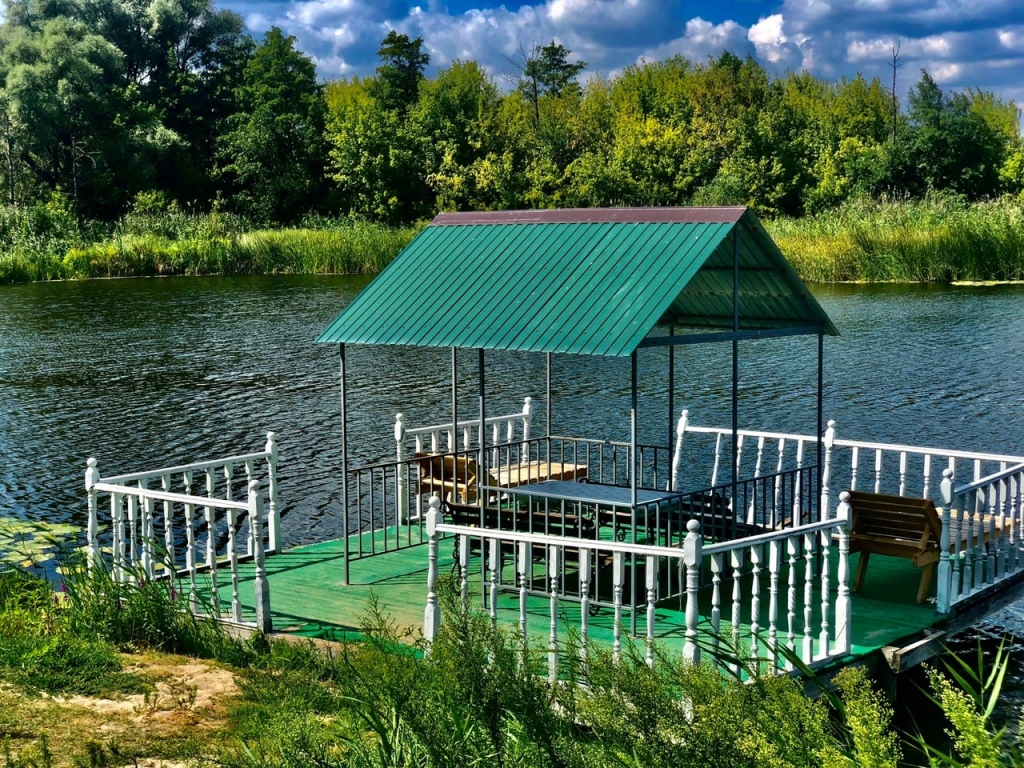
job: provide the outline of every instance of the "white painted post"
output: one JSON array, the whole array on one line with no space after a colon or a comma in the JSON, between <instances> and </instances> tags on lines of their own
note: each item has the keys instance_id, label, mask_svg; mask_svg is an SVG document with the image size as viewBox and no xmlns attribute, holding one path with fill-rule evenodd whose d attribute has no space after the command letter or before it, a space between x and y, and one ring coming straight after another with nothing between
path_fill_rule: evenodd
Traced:
<instances>
[{"instance_id":1,"label":"white painted post","mask_svg":"<svg viewBox=\"0 0 1024 768\"><path fill-rule=\"evenodd\" d=\"M809 664L813 659L813 637L812 628L814 561L815 537L811 534L803 534L803 546L805 562L804 601L804 632L802 652L802 659Z\"/></svg>"},{"instance_id":2,"label":"white painted post","mask_svg":"<svg viewBox=\"0 0 1024 768\"><path fill-rule=\"evenodd\" d=\"M152 516L152 500L140 494L138 498L139 505L138 510L140 518L140 545L141 570L147 580L152 580L152 530L151 526ZM138 480L138 486L139 490L148 490L148 480Z\"/></svg>"},{"instance_id":3,"label":"white painted post","mask_svg":"<svg viewBox=\"0 0 1024 768\"><path fill-rule=\"evenodd\" d=\"M468 571L470 538L462 533L459 538L459 559L460 581L460 591L461 603L463 612L468 611L469 603L469 586Z\"/></svg>"},{"instance_id":4,"label":"white painted post","mask_svg":"<svg viewBox=\"0 0 1024 768\"><path fill-rule=\"evenodd\" d=\"M827 519L829 504L832 449L836 438L836 420L829 420L823 439L824 453L821 480L821 495L819 513L819 517L823 520Z\"/></svg>"},{"instance_id":5,"label":"white painted post","mask_svg":"<svg viewBox=\"0 0 1024 768\"><path fill-rule=\"evenodd\" d=\"M196 580L196 568L197 562L194 523L195 525L195 505L188 502L185 506L186 540L186 566L189 576L189 594L187 604L192 613L196 613L197 607ZM186 495L192 496L192 470L186 470L183 474L184 491Z\"/></svg>"},{"instance_id":6,"label":"white painted post","mask_svg":"<svg viewBox=\"0 0 1024 768\"><path fill-rule=\"evenodd\" d=\"M591 557L589 548L579 548L579 571L581 598L580 604L581 628L580 647L579 651L581 663L586 664L588 652L588 641L590 599L589 595L591 574Z\"/></svg>"},{"instance_id":7,"label":"white painted post","mask_svg":"<svg viewBox=\"0 0 1024 768\"><path fill-rule=\"evenodd\" d=\"M124 538L123 507L124 503L122 494L112 493L110 497L111 505L112 535L112 571L113 577L118 583L123 582L124 576Z\"/></svg>"},{"instance_id":8,"label":"white painted post","mask_svg":"<svg viewBox=\"0 0 1024 768\"><path fill-rule=\"evenodd\" d=\"M126 549L127 567L131 580L135 580L135 575L138 568L138 517L139 499L137 494L127 493L128 519L128 524L130 540Z\"/></svg>"},{"instance_id":9,"label":"white painted post","mask_svg":"<svg viewBox=\"0 0 1024 768\"><path fill-rule=\"evenodd\" d=\"M837 509L837 526L839 538L839 558L837 580L838 591L836 603L836 655L847 655L851 649L851 633L852 611L849 586L849 529L851 513L849 493L845 491L840 494L840 503Z\"/></svg>"},{"instance_id":10,"label":"white painted post","mask_svg":"<svg viewBox=\"0 0 1024 768\"><path fill-rule=\"evenodd\" d=\"M488 566L490 570L490 617L492 622L492 626L497 627L497 607L499 574L501 569L500 558L501 560L500 543L496 538L489 539L489 561Z\"/></svg>"},{"instance_id":11,"label":"white painted post","mask_svg":"<svg viewBox=\"0 0 1024 768\"><path fill-rule=\"evenodd\" d=\"M519 608L520 612L519 619L520 640L521 644L521 663L526 664L527 644L528 589L527 578L529 564L531 560L530 556L531 546L528 542L520 542L518 546L517 571L519 582Z\"/></svg>"},{"instance_id":12,"label":"white painted post","mask_svg":"<svg viewBox=\"0 0 1024 768\"><path fill-rule=\"evenodd\" d=\"M685 618L686 624L683 657L685 661L694 664L700 664L700 650L697 644L698 635L697 628L699 619L698 606L699 567L702 559L702 547L703 543L699 533L700 523L695 519L690 519L687 524L687 533L684 543L683 561L686 567L686 596Z\"/></svg>"},{"instance_id":13,"label":"white painted post","mask_svg":"<svg viewBox=\"0 0 1024 768\"><path fill-rule=\"evenodd\" d=\"M798 536L792 536L786 539L788 567L787 616L787 646L791 653L796 653L796 567L798 547L797 542ZM794 665L791 660L787 659L786 664L787 669L792 669Z\"/></svg>"},{"instance_id":14,"label":"white painted post","mask_svg":"<svg viewBox=\"0 0 1024 768\"><path fill-rule=\"evenodd\" d=\"M550 545L548 554L550 614L550 629L548 651L548 663L549 681L552 686L556 683L558 675L558 640L557 631L558 609L558 590L560 554L558 545Z\"/></svg>"},{"instance_id":15,"label":"white painted post","mask_svg":"<svg viewBox=\"0 0 1024 768\"><path fill-rule=\"evenodd\" d=\"M244 466L246 478L245 476L244 488L247 489L249 484L255 477L255 465L254 460L250 459L245 461ZM253 556L254 552L254 539L253 528L250 522L248 529L246 544L246 551L248 556Z\"/></svg>"},{"instance_id":16,"label":"white painted post","mask_svg":"<svg viewBox=\"0 0 1024 768\"><path fill-rule=\"evenodd\" d=\"M254 559L255 570L254 587L254 594L257 629L264 634L272 632L272 622L269 585L265 568L265 553L263 541L262 528L264 517L264 501L259 489L259 481L253 479L249 484L248 512L251 523L255 530L254 540L255 544Z\"/></svg>"},{"instance_id":17,"label":"white painted post","mask_svg":"<svg viewBox=\"0 0 1024 768\"><path fill-rule=\"evenodd\" d=\"M950 559L951 531L951 516L953 481L953 471L947 467L943 472L943 477L940 487L943 503L941 522L940 555L938 567L937 598L936 604L937 612L942 613L948 613L950 606L952 573Z\"/></svg>"},{"instance_id":18,"label":"white painted post","mask_svg":"<svg viewBox=\"0 0 1024 768\"><path fill-rule=\"evenodd\" d=\"M408 469L404 464L405 459L404 450L404 441L406 428L404 422L404 417L402 413L397 413L394 428L394 434L396 445L396 491L398 519L398 523L404 523L408 521L409 502L407 473Z\"/></svg>"},{"instance_id":19,"label":"white painted post","mask_svg":"<svg viewBox=\"0 0 1024 768\"><path fill-rule=\"evenodd\" d=\"M646 622L646 663L653 668L654 662L654 643L656 612L655 604L658 581L658 557L649 554L646 558L646 595L647 599Z\"/></svg>"},{"instance_id":20,"label":"white painted post","mask_svg":"<svg viewBox=\"0 0 1024 768\"><path fill-rule=\"evenodd\" d=\"M165 567L169 577L173 579L177 571L173 531L173 506L170 501L164 500L164 529ZM171 484L172 480L170 474L164 474L161 478L161 487L166 492L171 491Z\"/></svg>"},{"instance_id":21,"label":"white painted post","mask_svg":"<svg viewBox=\"0 0 1024 768\"><path fill-rule=\"evenodd\" d=\"M732 646L731 651L738 659L742 608L741 604L742 594L741 589L742 569L744 561L741 549L731 549L730 554L730 565L732 570L733 582L731 608L731 638ZM738 663L734 663L730 666L734 674L739 674L740 668Z\"/></svg>"},{"instance_id":22,"label":"white painted post","mask_svg":"<svg viewBox=\"0 0 1024 768\"><path fill-rule=\"evenodd\" d=\"M769 543L769 630L768 643L771 656L773 674L779 668L778 635L777 621L778 615L778 594L779 572L781 564L781 542L776 540Z\"/></svg>"},{"instance_id":23,"label":"white painted post","mask_svg":"<svg viewBox=\"0 0 1024 768\"><path fill-rule=\"evenodd\" d=\"M751 563L751 613L750 636L750 657L753 670L759 670L759 643L758 636L761 629L759 621L760 617L760 575L762 558L761 547L752 545L748 550Z\"/></svg>"},{"instance_id":24,"label":"white painted post","mask_svg":"<svg viewBox=\"0 0 1024 768\"><path fill-rule=\"evenodd\" d=\"M534 405L531 397L527 396L524 400L524 404L522 412L523 426L523 441L520 458L520 463L530 464L531 458L529 448L529 443L532 420L534 412ZM541 456L538 455L538 461Z\"/></svg>"},{"instance_id":25,"label":"white painted post","mask_svg":"<svg viewBox=\"0 0 1024 768\"><path fill-rule=\"evenodd\" d=\"M617 551L613 553L612 571L613 593L613 660L617 663L621 658L621 633L622 611L622 598L624 575L624 556L622 552Z\"/></svg>"},{"instance_id":26,"label":"white painted post","mask_svg":"<svg viewBox=\"0 0 1024 768\"><path fill-rule=\"evenodd\" d=\"M907 455L906 451L901 451L899 457L899 476L900 480L899 485L899 496L905 496L907 464Z\"/></svg>"},{"instance_id":27,"label":"white painted post","mask_svg":"<svg viewBox=\"0 0 1024 768\"><path fill-rule=\"evenodd\" d=\"M442 514L440 510L440 500L437 495L431 495L425 523L425 527L428 538L428 588L427 599L424 616L424 636L426 647L426 653L429 654L431 647L439 632L441 619L441 613L435 589L438 572L438 558L439 540L437 527L443 520Z\"/></svg>"},{"instance_id":28,"label":"white painted post","mask_svg":"<svg viewBox=\"0 0 1024 768\"><path fill-rule=\"evenodd\" d=\"M721 623L721 575L723 568L723 556L720 552L712 555L711 559L712 581L712 596L711 621L712 633L711 644L716 655L719 648Z\"/></svg>"},{"instance_id":29,"label":"white painted post","mask_svg":"<svg viewBox=\"0 0 1024 768\"><path fill-rule=\"evenodd\" d=\"M268 525L268 550L275 554L280 552L281 542L281 512L279 503L277 477L278 446L275 433L270 430L267 434L267 441L265 445L265 450L268 454L268 492L269 502Z\"/></svg>"},{"instance_id":30,"label":"white painted post","mask_svg":"<svg viewBox=\"0 0 1024 768\"><path fill-rule=\"evenodd\" d=\"M676 425L676 440L672 458L670 491L676 491L678 488L678 478L685 433L688 426L688 409L683 409Z\"/></svg>"},{"instance_id":31,"label":"white painted post","mask_svg":"<svg viewBox=\"0 0 1024 768\"><path fill-rule=\"evenodd\" d=\"M219 618L221 614L220 602L218 589L216 539L215 530L215 509L211 506L205 506L205 516L207 527L206 565L209 569L211 588L211 603L215 616ZM215 474L213 467L207 467L206 472L206 481L207 497L214 498Z\"/></svg>"},{"instance_id":32,"label":"white painted post","mask_svg":"<svg viewBox=\"0 0 1024 768\"><path fill-rule=\"evenodd\" d=\"M95 458L91 457L87 460L87 467L84 480L87 493L88 505L87 541L88 555L87 566L88 572L91 576L94 569L100 562L100 549L98 539L98 508L97 493L94 487L100 480L100 475Z\"/></svg>"},{"instance_id":33,"label":"white painted post","mask_svg":"<svg viewBox=\"0 0 1024 768\"><path fill-rule=\"evenodd\" d=\"M832 537L830 531L821 531L819 538L821 549L821 586L821 621L819 637L819 652L823 658L829 656L830 650L829 615L831 606L830 601L830 570L829 551Z\"/></svg>"},{"instance_id":34,"label":"white painted post","mask_svg":"<svg viewBox=\"0 0 1024 768\"><path fill-rule=\"evenodd\" d=\"M856 490L859 453L859 446L853 446L851 452L851 472L850 489L851 491Z\"/></svg>"},{"instance_id":35,"label":"white painted post","mask_svg":"<svg viewBox=\"0 0 1024 768\"><path fill-rule=\"evenodd\" d=\"M241 623L242 615L239 591L238 558L236 548L236 535L235 530L238 520L236 509L227 509L228 552L230 575L232 592L231 609L232 620ZM250 518L250 527L255 529L254 520Z\"/></svg>"}]
</instances>

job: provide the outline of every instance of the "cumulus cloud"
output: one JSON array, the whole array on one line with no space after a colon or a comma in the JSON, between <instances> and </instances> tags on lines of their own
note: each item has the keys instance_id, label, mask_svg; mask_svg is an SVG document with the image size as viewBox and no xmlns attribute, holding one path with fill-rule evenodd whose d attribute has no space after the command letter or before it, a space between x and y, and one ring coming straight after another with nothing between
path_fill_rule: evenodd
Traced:
<instances>
[{"instance_id":1,"label":"cumulus cloud","mask_svg":"<svg viewBox=\"0 0 1024 768\"><path fill-rule=\"evenodd\" d=\"M378 63L375 50L392 27L413 37L422 36L433 66L446 66L456 59L475 59L497 77L515 70L509 62L520 49L557 40L589 63L588 73L614 73L639 59L656 60L678 54L698 62L727 50L741 56L751 54L772 72L805 69L828 79L860 73L889 80L893 45L901 46L900 90L909 88L925 67L944 88L982 87L1012 99L1021 91L1016 75L1024 64L1024 4L1019 0L773 0L765 15L740 21L723 12L719 17L688 17L684 0L543 0L521 5L498 5L496 0L480 0L478 7L451 13L445 0L256 0L223 0L245 16L248 26L258 34L275 24L298 38L300 48L314 57L322 78L372 73Z\"/></svg>"}]
</instances>

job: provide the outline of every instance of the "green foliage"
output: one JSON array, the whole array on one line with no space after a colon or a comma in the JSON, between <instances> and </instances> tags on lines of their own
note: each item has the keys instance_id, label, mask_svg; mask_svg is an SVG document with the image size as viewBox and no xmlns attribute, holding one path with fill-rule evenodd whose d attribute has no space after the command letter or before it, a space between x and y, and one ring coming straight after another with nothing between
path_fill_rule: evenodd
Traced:
<instances>
[{"instance_id":1,"label":"green foliage","mask_svg":"<svg viewBox=\"0 0 1024 768\"><path fill-rule=\"evenodd\" d=\"M377 54L382 63L376 70L376 79L371 85L370 92L381 109L404 113L416 101L420 83L423 77L423 71L430 59L429 55L422 50L423 42L421 36L412 41L407 35L391 30L382 42Z\"/></svg>"},{"instance_id":2,"label":"green foliage","mask_svg":"<svg viewBox=\"0 0 1024 768\"><path fill-rule=\"evenodd\" d=\"M294 48L295 37L285 37L279 28L272 26L246 66L242 83L237 92L239 111L228 120L230 131L222 137L220 176L226 181L232 207L253 219L263 222L287 222L318 208L321 202L324 183L324 129L325 107L313 62Z\"/></svg>"}]
</instances>

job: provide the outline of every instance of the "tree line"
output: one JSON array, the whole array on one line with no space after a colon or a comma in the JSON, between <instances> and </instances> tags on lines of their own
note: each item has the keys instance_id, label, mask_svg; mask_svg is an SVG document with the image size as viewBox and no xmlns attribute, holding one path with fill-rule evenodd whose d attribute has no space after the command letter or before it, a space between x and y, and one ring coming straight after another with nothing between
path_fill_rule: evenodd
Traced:
<instances>
[{"instance_id":1,"label":"tree line","mask_svg":"<svg viewBox=\"0 0 1024 768\"><path fill-rule=\"evenodd\" d=\"M225 210L263 224L288 224L309 214L348 215L394 224L430 217L438 210L635 205L748 204L768 215L804 215L834 207L853 196L908 200L941 190L971 201L1024 190L1024 154L1017 105L980 89L946 94L924 70L903 105L880 81L859 76L830 82L803 72L772 76L753 59L726 53L702 63L679 57L634 64L613 77L586 77L586 64L557 42L519 49L506 88L474 61L457 61L429 76L424 42L392 31L381 43L376 74L321 84L312 61L277 27L255 41L238 15L215 7L211 0L7 0L0 36L0 190L7 205L28 206L60 196L83 218L114 219L130 209Z\"/></svg>"}]
</instances>

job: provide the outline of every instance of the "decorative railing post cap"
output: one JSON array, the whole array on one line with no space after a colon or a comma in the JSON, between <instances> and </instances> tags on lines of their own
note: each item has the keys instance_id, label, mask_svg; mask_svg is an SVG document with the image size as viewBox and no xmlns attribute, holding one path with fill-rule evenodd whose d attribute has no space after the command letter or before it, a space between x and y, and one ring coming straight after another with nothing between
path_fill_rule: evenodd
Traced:
<instances>
[{"instance_id":1,"label":"decorative railing post cap","mask_svg":"<svg viewBox=\"0 0 1024 768\"><path fill-rule=\"evenodd\" d=\"M828 448L832 448L836 434L836 420L830 419L827 423L827 428L825 432L824 439L825 446Z\"/></svg>"},{"instance_id":2,"label":"decorative railing post cap","mask_svg":"<svg viewBox=\"0 0 1024 768\"><path fill-rule=\"evenodd\" d=\"M680 417L678 421L676 430L677 436L681 436L685 431L685 430L688 425L688 409L683 409L681 413Z\"/></svg>"},{"instance_id":3,"label":"decorative railing post cap","mask_svg":"<svg viewBox=\"0 0 1024 768\"><path fill-rule=\"evenodd\" d=\"M99 472L97 468L97 459L91 456L87 461L87 469L85 473L85 486L87 490L91 490L92 486L99 482Z\"/></svg>"},{"instance_id":4,"label":"decorative railing post cap","mask_svg":"<svg viewBox=\"0 0 1024 768\"><path fill-rule=\"evenodd\" d=\"M428 504L429 508L427 513L426 522L426 531L429 536L434 536L437 531L437 527L442 521L442 517L440 509L440 498L436 495L432 495L429 500Z\"/></svg>"},{"instance_id":5,"label":"decorative railing post cap","mask_svg":"<svg viewBox=\"0 0 1024 768\"><path fill-rule=\"evenodd\" d=\"M260 481L254 478L248 482L248 489L250 494L254 493L258 493L260 488Z\"/></svg>"},{"instance_id":6,"label":"decorative railing post cap","mask_svg":"<svg viewBox=\"0 0 1024 768\"><path fill-rule=\"evenodd\" d=\"M842 491L839 496L840 502L843 504L849 504L851 496L849 491Z\"/></svg>"},{"instance_id":7,"label":"decorative railing post cap","mask_svg":"<svg viewBox=\"0 0 1024 768\"><path fill-rule=\"evenodd\" d=\"M952 480L954 473L953 469L946 467L942 473L943 478L946 479Z\"/></svg>"},{"instance_id":8,"label":"decorative railing post cap","mask_svg":"<svg viewBox=\"0 0 1024 768\"><path fill-rule=\"evenodd\" d=\"M532 415L533 408L533 404L532 397L526 396L524 399L523 415L529 416Z\"/></svg>"},{"instance_id":9,"label":"decorative railing post cap","mask_svg":"<svg viewBox=\"0 0 1024 768\"><path fill-rule=\"evenodd\" d=\"M396 415L396 420L394 428L394 434L396 442L403 440L405 433L404 416L401 412Z\"/></svg>"}]
</instances>

